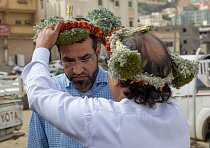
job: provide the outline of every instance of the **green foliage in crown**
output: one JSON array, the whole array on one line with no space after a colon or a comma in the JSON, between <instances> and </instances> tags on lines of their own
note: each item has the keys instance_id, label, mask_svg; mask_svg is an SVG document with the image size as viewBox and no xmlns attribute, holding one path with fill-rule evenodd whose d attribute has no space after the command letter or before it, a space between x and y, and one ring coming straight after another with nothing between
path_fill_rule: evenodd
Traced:
<instances>
[{"instance_id":1,"label":"green foliage in crown","mask_svg":"<svg viewBox=\"0 0 210 148\"><path fill-rule=\"evenodd\" d=\"M49 25L54 26L62 19L59 17L52 16L38 23L34 26L33 25L33 29L36 33L36 31L40 30Z\"/></svg>"},{"instance_id":2,"label":"green foliage in crown","mask_svg":"<svg viewBox=\"0 0 210 148\"><path fill-rule=\"evenodd\" d=\"M56 44L72 44L80 41L88 37L90 33L89 30L85 29L78 28L74 28L70 30L65 30L65 31L60 33L57 39Z\"/></svg>"},{"instance_id":3,"label":"green foliage in crown","mask_svg":"<svg viewBox=\"0 0 210 148\"><path fill-rule=\"evenodd\" d=\"M172 64L172 71L174 78L172 82L173 87L177 88L177 89L183 86L191 81L192 81L193 78L195 78L198 72L198 62L193 62L186 59L184 59L175 54L172 54L171 52Z\"/></svg>"},{"instance_id":4,"label":"green foliage in crown","mask_svg":"<svg viewBox=\"0 0 210 148\"><path fill-rule=\"evenodd\" d=\"M33 39L33 40L37 38L37 31L42 29L49 25L54 27L61 19L60 17L59 17L52 16L38 23L34 26L33 25L33 29L36 33L32 39Z\"/></svg>"},{"instance_id":5,"label":"green foliage in crown","mask_svg":"<svg viewBox=\"0 0 210 148\"><path fill-rule=\"evenodd\" d=\"M66 30L62 32L60 32L56 41L56 44L72 44L80 41L88 37L90 33L89 30L81 28L71 28L73 29ZM33 27L33 29L36 33L39 29L40 30L49 25L53 26L53 27L63 18L53 16L51 17L50 17L37 24ZM37 34L35 34L35 36L31 39L35 39L37 38Z\"/></svg>"},{"instance_id":6,"label":"green foliage in crown","mask_svg":"<svg viewBox=\"0 0 210 148\"><path fill-rule=\"evenodd\" d=\"M110 59L108 64L109 70L112 73L113 77L118 78L122 80L132 79L135 76L141 73L143 68L143 62L142 64L140 53L139 53L136 51L132 51L125 46L121 44L121 45L117 47L118 49L113 53L111 58Z\"/></svg>"},{"instance_id":7,"label":"green foliage in crown","mask_svg":"<svg viewBox=\"0 0 210 148\"><path fill-rule=\"evenodd\" d=\"M117 19L111 11L105 8L101 8L103 9L96 9L88 13L87 19L89 19L91 23L92 23L97 26L98 26L103 29L104 33L104 37L106 37L109 32L110 31L114 29L120 28L121 24L120 20Z\"/></svg>"}]
</instances>

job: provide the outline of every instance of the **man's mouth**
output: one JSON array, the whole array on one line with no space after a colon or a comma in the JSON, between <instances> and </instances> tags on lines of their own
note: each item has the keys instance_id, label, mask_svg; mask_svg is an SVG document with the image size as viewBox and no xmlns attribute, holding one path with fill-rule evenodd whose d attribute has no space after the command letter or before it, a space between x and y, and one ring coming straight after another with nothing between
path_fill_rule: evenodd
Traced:
<instances>
[{"instance_id":1,"label":"man's mouth","mask_svg":"<svg viewBox=\"0 0 210 148\"><path fill-rule=\"evenodd\" d=\"M76 81L83 80L88 78L88 76L75 76L71 78L73 79L71 80Z\"/></svg>"}]
</instances>

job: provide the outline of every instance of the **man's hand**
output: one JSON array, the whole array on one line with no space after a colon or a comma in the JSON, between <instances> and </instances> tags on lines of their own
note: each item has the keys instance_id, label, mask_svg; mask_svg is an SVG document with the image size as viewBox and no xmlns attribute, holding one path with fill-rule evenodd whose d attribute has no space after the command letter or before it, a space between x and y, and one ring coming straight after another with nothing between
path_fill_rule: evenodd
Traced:
<instances>
[{"instance_id":1,"label":"man's hand","mask_svg":"<svg viewBox=\"0 0 210 148\"><path fill-rule=\"evenodd\" d=\"M63 22L60 22L56 24L55 28L54 28L51 26L47 26L43 29L39 31L38 32L38 36L36 40L36 48L43 47L49 49L54 46L55 43L57 39L59 32L61 26Z\"/></svg>"}]
</instances>

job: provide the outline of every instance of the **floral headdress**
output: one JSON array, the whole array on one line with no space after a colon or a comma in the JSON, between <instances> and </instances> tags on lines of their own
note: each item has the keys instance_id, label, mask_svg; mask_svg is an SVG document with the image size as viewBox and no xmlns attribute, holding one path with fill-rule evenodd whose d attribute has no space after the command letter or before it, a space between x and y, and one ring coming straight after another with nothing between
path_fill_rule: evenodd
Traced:
<instances>
[{"instance_id":1,"label":"floral headdress","mask_svg":"<svg viewBox=\"0 0 210 148\"><path fill-rule=\"evenodd\" d=\"M59 35L56 42L57 45L62 44L72 44L83 40L89 36L91 34L95 35L98 39L99 40L103 40L107 33L108 32L112 29L118 28L121 24L119 20L117 20L117 19L112 12L105 8L97 10L94 10L90 12L89 13L86 20L82 19L84 20L76 21L73 17L73 6L71 5L67 5L67 14L68 16L66 21L65 19L65 22L61 27ZM57 17L50 17L39 23L34 26L34 31L36 32L41 29L48 25L54 26L63 18ZM32 39L36 39L37 35L35 35Z\"/></svg>"},{"instance_id":2,"label":"floral headdress","mask_svg":"<svg viewBox=\"0 0 210 148\"><path fill-rule=\"evenodd\" d=\"M172 53L169 53L171 57L172 61L172 71L164 78L162 78L146 72L144 72L144 68L147 62L143 61L142 61L140 53L137 52L139 51L131 51L127 46L123 45L121 39L125 37L131 36L133 34L137 32L145 33L151 31L155 27L151 26L143 26L139 27L127 28L122 28L116 31L110 36L108 37L107 44L109 44L110 50L111 48L112 55L108 63L109 71L111 72L112 76L121 80L132 80L132 82L139 82L142 84L146 84L151 85L158 89L158 88L162 88L165 84L167 84L171 85L176 88L179 88L190 82L197 74L198 70L198 63L194 61L191 61L184 59L177 55Z\"/></svg>"}]
</instances>

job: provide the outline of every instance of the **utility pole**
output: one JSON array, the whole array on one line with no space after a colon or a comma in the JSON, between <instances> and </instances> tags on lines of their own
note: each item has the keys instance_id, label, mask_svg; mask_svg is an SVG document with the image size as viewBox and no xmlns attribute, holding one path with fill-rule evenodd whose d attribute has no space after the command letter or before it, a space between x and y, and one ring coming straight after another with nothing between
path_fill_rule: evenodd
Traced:
<instances>
[{"instance_id":1,"label":"utility pole","mask_svg":"<svg viewBox=\"0 0 210 148\"><path fill-rule=\"evenodd\" d=\"M198 146L197 139L196 124L196 101L197 87L197 76L194 81L193 92L193 125L194 135L194 139L191 140L191 144L196 147ZM196 61L199 61L199 55L202 49L200 48L198 48L196 52Z\"/></svg>"},{"instance_id":2,"label":"utility pole","mask_svg":"<svg viewBox=\"0 0 210 148\"><path fill-rule=\"evenodd\" d=\"M8 37L6 37L8 36L4 37L4 62L7 66L8 62Z\"/></svg>"},{"instance_id":3,"label":"utility pole","mask_svg":"<svg viewBox=\"0 0 210 148\"><path fill-rule=\"evenodd\" d=\"M173 43L174 49L174 53L178 52L176 50L176 45L177 39L176 41L177 36L176 38L177 26L177 18L178 8L177 10L178 4L178 0L176 0L175 3L175 13L174 26L174 45Z\"/></svg>"},{"instance_id":4,"label":"utility pole","mask_svg":"<svg viewBox=\"0 0 210 148\"><path fill-rule=\"evenodd\" d=\"M44 18L45 20L48 16L47 15L47 2L48 1L44 0Z\"/></svg>"}]
</instances>

